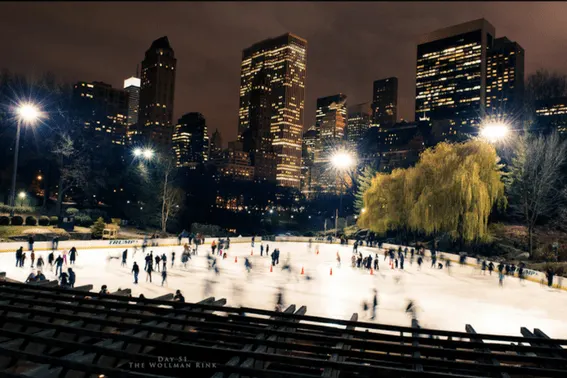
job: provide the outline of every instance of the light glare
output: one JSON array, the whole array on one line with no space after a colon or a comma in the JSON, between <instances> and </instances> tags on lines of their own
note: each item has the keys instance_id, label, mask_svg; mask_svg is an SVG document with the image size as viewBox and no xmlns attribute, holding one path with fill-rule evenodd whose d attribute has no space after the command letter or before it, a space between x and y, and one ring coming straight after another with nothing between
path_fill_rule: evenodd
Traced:
<instances>
[{"instance_id":1,"label":"light glare","mask_svg":"<svg viewBox=\"0 0 567 378\"><path fill-rule=\"evenodd\" d=\"M500 141L506 138L511 128L506 124L502 122L495 122L493 123L489 123L483 126L480 132L481 137L491 142L495 142Z\"/></svg>"},{"instance_id":2,"label":"light glare","mask_svg":"<svg viewBox=\"0 0 567 378\"><path fill-rule=\"evenodd\" d=\"M348 153L344 152L337 152L332 156L331 161L333 166L338 169L347 169L353 165L354 164L354 160L352 156Z\"/></svg>"},{"instance_id":3,"label":"light glare","mask_svg":"<svg viewBox=\"0 0 567 378\"><path fill-rule=\"evenodd\" d=\"M18 106L17 111L17 115L20 121L29 124L33 124L41 117L41 113L39 109L34 104L28 103L23 103Z\"/></svg>"}]
</instances>

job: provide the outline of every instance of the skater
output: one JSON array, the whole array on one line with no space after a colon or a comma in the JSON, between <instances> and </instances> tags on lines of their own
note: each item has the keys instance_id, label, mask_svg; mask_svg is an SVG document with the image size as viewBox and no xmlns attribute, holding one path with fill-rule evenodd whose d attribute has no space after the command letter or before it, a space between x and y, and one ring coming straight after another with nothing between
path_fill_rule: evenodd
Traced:
<instances>
[{"instance_id":1,"label":"skater","mask_svg":"<svg viewBox=\"0 0 567 378\"><path fill-rule=\"evenodd\" d=\"M32 271L28 276L26 280L25 279L25 283L32 283L37 281L37 278L34 272Z\"/></svg>"},{"instance_id":2,"label":"skater","mask_svg":"<svg viewBox=\"0 0 567 378\"><path fill-rule=\"evenodd\" d=\"M375 288L374 291L372 303L372 315L370 319L373 320L376 318L376 310L378 303L377 295L377 291Z\"/></svg>"},{"instance_id":3,"label":"skater","mask_svg":"<svg viewBox=\"0 0 567 378\"><path fill-rule=\"evenodd\" d=\"M278 288L278 291L276 295L276 302L275 311L278 312L282 312L284 302L283 301L283 290L280 286L280 288Z\"/></svg>"},{"instance_id":4,"label":"skater","mask_svg":"<svg viewBox=\"0 0 567 378\"><path fill-rule=\"evenodd\" d=\"M489 275L491 275L493 270L494 270L494 266L493 262L489 262L488 267Z\"/></svg>"},{"instance_id":5,"label":"skater","mask_svg":"<svg viewBox=\"0 0 567 378\"><path fill-rule=\"evenodd\" d=\"M268 257L269 253L269 244L267 244L266 247L266 254Z\"/></svg>"},{"instance_id":6,"label":"skater","mask_svg":"<svg viewBox=\"0 0 567 378\"><path fill-rule=\"evenodd\" d=\"M374 270L377 271L379 270L379 256L377 252L374 259Z\"/></svg>"},{"instance_id":7,"label":"skater","mask_svg":"<svg viewBox=\"0 0 567 378\"><path fill-rule=\"evenodd\" d=\"M100 292L99 290L99 295L101 296L105 296L110 294L107 288L107 285L102 285L101 288Z\"/></svg>"},{"instance_id":8,"label":"skater","mask_svg":"<svg viewBox=\"0 0 567 378\"><path fill-rule=\"evenodd\" d=\"M145 265L144 270L146 271L148 267L149 263L150 260L151 262L151 259L150 254L147 254L145 258Z\"/></svg>"},{"instance_id":9,"label":"skater","mask_svg":"<svg viewBox=\"0 0 567 378\"><path fill-rule=\"evenodd\" d=\"M481 264L481 270L483 275L485 275L486 269L487 269L487 265L486 260L483 260Z\"/></svg>"},{"instance_id":10,"label":"skater","mask_svg":"<svg viewBox=\"0 0 567 378\"><path fill-rule=\"evenodd\" d=\"M398 259L397 258L393 261L395 261L395 269L398 269Z\"/></svg>"},{"instance_id":11,"label":"skater","mask_svg":"<svg viewBox=\"0 0 567 378\"><path fill-rule=\"evenodd\" d=\"M211 244L211 248L213 256L215 253L216 247L216 243L214 239Z\"/></svg>"},{"instance_id":12,"label":"skater","mask_svg":"<svg viewBox=\"0 0 567 378\"><path fill-rule=\"evenodd\" d=\"M73 246L70 251L69 254L70 260L70 264L73 265L75 264L76 256L78 256L78 254L77 249Z\"/></svg>"},{"instance_id":13,"label":"skater","mask_svg":"<svg viewBox=\"0 0 567 378\"><path fill-rule=\"evenodd\" d=\"M339 252L337 251L336 257L337 263L337 267L340 268L341 266L341 260Z\"/></svg>"},{"instance_id":14,"label":"skater","mask_svg":"<svg viewBox=\"0 0 567 378\"><path fill-rule=\"evenodd\" d=\"M251 243L251 247L254 247L255 240L255 236L252 236Z\"/></svg>"},{"instance_id":15,"label":"skater","mask_svg":"<svg viewBox=\"0 0 567 378\"><path fill-rule=\"evenodd\" d=\"M57 275L58 274L57 272L59 271L59 275L62 271L63 261L63 259L60 254L55 261L56 270L55 274Z\"/></svg>"},{"instance_id":16,"label":"skater","mask_svg":"<svg viewBox=\"0 0 567 378\"><path fill-rule=\"evenodd\" d=\"M24 252L22 252L22 255L20 261L20 266L18 267L24 267L24 265L26 257L26 253Z\"/></svg>"},{"instance_id":17,"label":"skater","mask_svg":"<svg viewBox=\"0 0 567 378\"><path fill-rule=\"evenodd\" d=\"M139 267L135 261L132 268L132 272L134 276L134 284L138 284Z\"/></svg>"},{"instance_id":18,"label":"skater","mask_svg":"<svg viewBox=\"0 0 567 378\"><path fill-rule=\"evenodd\" d=\"M35 253L33 249L30 254L31 266L32 270L34 268L35 258Z\"/></svg>"},{"instance_id":19,"label":"skater","mask_svg":"<svg viewBox=\"0 0 567 378\"><path fill-rule=\"evenodd\" d=\"M67 263L67 254L68 254L67 250L63 250L63 262L65 265L66 267Z\"/></svg>"},{"instance_id":20,"label":"skater","mask_svg":"<svg viewBox=\"0 0 567 378\"><path fill-rule=\"evenodd\" d=\"M34 239L33 235L30 235L28 239L28 243L29 251L33 250Z\"/></svg>"},{"instance_id":21,"label":"skater","mask_svg":"<svg viewBox=\"0 0 567 378\"><path fill-rule=\"evenodd\" d=\"M52 251L48 256L48 262L50 266L51 270L52 272L53 270L53 264L55 259L54 256L54 252Z\"/></svg>"},{"instance_id":22,"label":"skater","mask_svg":"<svg viewBox=\"0 0 567 378\"><path fill-rule=\"evenodd\" d=\"M181 245L182 237L183 236L181 232L178 236L178 245Z\"/></svg>"},{"instance_id":23,"label":"skater","mask_svg":"<svg viewBox=\"0 0 567 378\"><path fill-rule=\"evenodd\" d=\"M75 272L71 269L73 268L68 268L68 270L69 284L70 288L74 288L74 285L76 281L76 277Z\"/></svg>"},{"instance_id":24,"label":"skater","mask_svg":"<svg viewBox=\"0 0 567 378\"><path fill-rule=\"evenodd\" d=\"M499 286L502 287L503 287L504 272L501 269L499 272Z\"/></svg>"},{"instance_id":25,"label":"skater","mask_svg":"<svg viewBox=\"0 0 567 378\"><path fill-rule=\"evenodd\" d=\"M384 260L385 262L387 258L389 253L388 252L387 250L384 250Z\"/></svg>"},{"instance_id":26,"label":"skater","mask_svg":"<svg viewBox=\"0 0 567 378\"><path fill-rule=\"evenodd\" d=\"M175 252L173 250L171 253L171 267L175 266L174 265L175 256Z\"/></svg>"},{"instance_id":27,"label":"skater","mask_svg":"<svg viewBox=\"0 0 567 378\"><path fill-rule=\"evenodd\" d=\"M65 272L61 272L59 277L60 283L60 287L63 288L69 288L70 286L69 281L69 277L67 273Z\"/></svg>"},{"instance_id":28,"label":"skater","mask_svg":"<svg viewBox=\"0 0 567 378\"><path fill-rule=\"evenodd\" d=\"M175 296L174 296L173 300L179 302L184 303L185 301L185 299L180 290L176 290Z\"/></svg>"},{"instance_id":29,"label":"skater","mask_svg":"<svg viewBox=\"0 0 567 378\"><path fill-rule=\"evenodd\" d=\"M163 263L162 270L165 271L166 269L167 257L165 253L163 253L161 257L162 265Z\"/></svg>"},{"instance_id":30,"label":"skater","mask_svg":"<svg viewBox=\"0 0 567 378\"><path fill-rule=\"evenodd\" d=\"M166 284L167 282L167 272L164 266L164 269L162 271L162 281L161 286L163 286L165 282Z\"/></svg>"},{"instance_id":31,"label":"skater","mask_svg":"<svg viewBox=\"0 0 567 378\"><path fill-rule=\"evenodd\" d=\"M420 255L417 260L418 266L418 270L421 270L421 266L423 262L423 259Z\"/></svg>"},{"instance_id":32,"label":"skater","mask_svg":"<svg viewBox=\"0 0 567 378\"><path fill-rule=\"evenodd\" d=\"M46 280L46 278L43 273L39 270L38 269L36 277L36 281L42 281Z\"/></svg>"},{"instance_id":33,"label":"skater","mask_svg":"<svg viewBox=\"0 0 567 378\"><path fill-rule=\"evenodd\" d=\"M351 263L353 269L356 265L356 255L353 254L351 258Z\"/></svg>"},{"instance_id":34,"label":"skater","mask_svg":"<svg viewBox=\"0 0 567 378\"><path fill-rule=\"evenodd\" d=\"M37 268L41 270L42 269L44 265L44 261L41 255L38 257L37 264Z\"/></svg>"},{"instance_id":35,"label":"skater","mask_svg":"<svg viewBox=\"0 0 567 378\"><path fill-rule=\"evenodd\" d=\"M260 246L260 253L262 257L263 255L264 247L262 243Z\"/></svg>"},{"instance_id":36,"label":"skater","mask_svg":"<svg viewBox=\"0 0 567 378\"><path fill-rule=\"evenodd\" d=\"M189 257L190 259L190 254L184 252L182 255L181 260L184 268L186 269L187 268L187 264Z\"/></svg>"},{"instance_id":37,"label":"skater","mask_svg":"<svg viewBox=\"0 0 567 378\"><path fill-rule=\"evenodd\" d=\"M546 272L547 282L548 283L548 287L552 287L553 282L554 272L552 268L548 268Z\"/></svg>"},{"instance_id":38,"label":"skater","mask_svg":"<svg viewBox=\"0 0 567 378\"><path fill-rule=\"evenodd\" d=\"M244 264L246 269L249 274L252 266L248 258L246 256Z\"/></svg>"},{"instance_id":39,"label":"skater","mask_svg":"<svg viewBox=\"0 0 567 378\"><path fill-rule=\"evenodd\" d=\"M433 253L432 255L431 262L432 260L431 268L434 268L436 264L437 259L435 255Z\"/></svg>"},{"instance_id":40,"label":"skater","mask_svg":"<svg viewBox=\"0 0 567 378\"><path fill-rule=\"evenodd\" d=\"M159 273L160 271L160 263L161 259L158 253L155 257L156 268Z\"/></svg>"},{"instance_id":41,"label":"skater","mask_svg":"<svg viewBox=\"0 0 567 378\"><path fill-rule=\"evenodd\" d=\"M121 266L126 266L127 262L127 251L129 250L125 249L122 253L122 259Z\"/></svg>"},{"instance_id":42,"label":"skater","mask_svg":"<svg viewBox=\"0 0 567 378\"><path fill-rule=\"evenodd\" d=\"M60 237L56 236L52 239L52 249L54 252L57 248L58 249L59 238Z\"/></svg>"},{"instance_id":43,"label":"skater","mask_svg":"<svg viewBox=\"0 0 567 378\"><path fill-rule=\"evenodd\" d=\"M147 275L146 276L146 283L148 280L149 278L150 284L152 281L152 275L151 275L153 268L153 261L151 258L148 262L147 268L146 271Z\"/></svg>"},{"instance_id":44,"label":"skater","mask_svg":"<svg viewBox=\"0 0 567 378\"><path fill-rule=\"evenodd\" d=\"M16 267L20 267L20 262L22 257L23 251L23 247L20 247L16 252Z\"/></svg>"},{"instance_id":45,"label":"skater","mask_svg":"<svg viewBox=\"0 0 567 378\"><path fill-rule=\"evenodd\" d=\"M369 256L367 258L367 265L366 267L369 271L372 267L372 261L373 259L370 253Z\"/></svg>"},{"instance_id":46,"label":"skater","mask_svg":"<svg viewBox=\"0 0 567 378\"><path fill-rule=\"evenodd\" d=\"M405 250L405 257L404 254L401 254L400 257L400 269L403 270L404 268L404 260L407 255L407 247Z\"/></svg>"},{"instance_id":47,"label":"skater","mask_svg":"<svg viewBox=\"0 0 567 378\"><path fill-rule=\"evenodd\" d=\"M362 263L363 258L362 257L361 253L360 252L357 258L357 268L360 268Z\"/></svg>"},{"instance_id":48,"label":"skater","mask_svg":"<svg viewBox=\"0 0 567 378\"><path fill-rule=\"evenodd\" d=\"M417 322L417 318L416 307L413 301L411 299L408 303L408 304L405 311L407 313L411 316L412 320L416 320Z\"/></svg>"}]
</instances>

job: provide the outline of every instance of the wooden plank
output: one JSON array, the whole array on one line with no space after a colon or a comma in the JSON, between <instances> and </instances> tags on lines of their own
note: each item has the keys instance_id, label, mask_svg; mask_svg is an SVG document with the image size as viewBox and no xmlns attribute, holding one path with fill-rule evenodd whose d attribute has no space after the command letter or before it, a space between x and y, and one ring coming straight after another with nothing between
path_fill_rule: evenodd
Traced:
<instances>
[{"instance_id":1,"label":"wooden plank","mask_svg":"<svg viewBox=\"0 0 567 378\"><path fill-rule=\"evenodd\" d=\"M477 335L477 334L473 327L469 324L468 323L465 327L466 332L471 334L472 335ZM492 364L496 366L500 366L500 364L495 358L492 358L488 359L484 359L488 361L484 361ZM484 343L482 339L477 336L476 337L472 336L470 340L475 340L473 341ZM491 350L488 347L480 349L480 351L487 353L491 353ZM510 378L509 374L503 372L499 375L503 378Z\"/></svg>"},{"instance_id":2,"label":"wooden plank","mask_svg":"<svg viewBox=\"0 0 567 378\"><path fill-rule=\"evenodd\" d=\"M331 377L335 378L339 376L339 372L330 368L326 368L323 373L321 377ZM341 362L345 360L345 356L340 356L340 353L335 353L330 357L330 361L337 361ZM351 349L350 345L346 344L342 342L336 343L336 348L340 350L349 350ZM354 312L350 320L354 322L358 320L358 314ZM342 337L348 340L352 338L352 336L348 334L343 334ZM346 329L349 330L353 330L356 328L353 326L347 326Z\"/></svg>"}]
</instances>

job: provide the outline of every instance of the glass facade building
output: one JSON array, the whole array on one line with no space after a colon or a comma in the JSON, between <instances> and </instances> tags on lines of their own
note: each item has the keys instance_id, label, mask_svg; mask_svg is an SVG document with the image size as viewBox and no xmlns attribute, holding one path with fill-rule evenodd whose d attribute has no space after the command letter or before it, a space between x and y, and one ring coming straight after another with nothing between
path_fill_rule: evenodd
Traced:
<instances>
[{"instance_id":1,"label":"glass facade building","mask_svg":"<svg viewBox=\"0 0 567 378\"><path fill-rule=\"evenodd\" d=\"M244 142L245 148L255 152L254 162L256 175L261 179L275 182L280 186L293 187L299 189L300 185L302 137L304 116L307 41L290 33L260 42L244 50L242 55L239 116L239 139Z\"/></svg>"},{"instance_id":2,"label":"glass facade building","mask_svg":"<svg viewBox=\"0 0 567 378\"><path fill-rule=\"evenodd\" d=\"M176 157L176 164L178 167L190 165L192 163L202 163L208 161L209 143L209 137L205 118L201 113L194 112L183 115L175 126L172 138L173 149Z\"/></svg>"},{"instance_id":3,"label":"glass facade building","mask_svg":"<svg viewBox=\"0 0 567 378\"><path fill-rule=\"evenodd\" d=\"M388 78L374 81L373 86L372 105L372 126L377 127L384 127L396 123L397 119L398 80L395 76Z\"/></svg>"},{"instance_id":4,"label":"glass facade building","mask_svg":"<svg viewBox=\"0 0 567 378\"><path fill-rule=\"evenodd\" d=\"M353 147L356 147L370 127L372 122L371 117L372 111L369 103L363 103L348 107L348 118L346 132L345 134L347 139Z\"/></svg>"},{"instance_id":5,"label":"glass facade building","mask_svg":"<svg viewBox=\"0 0 567 378\"><path fill-rule=\"evenodd\" d=\"M428 121L432 126L441 139L451 139L461 133L468 133L473 132L480 122L485 112L486 70L487 54L493 43L495 31L494 27L484 19L480 19L436 31L422 37L417 49L415 120Z\"/></svg>"}]
</instances>

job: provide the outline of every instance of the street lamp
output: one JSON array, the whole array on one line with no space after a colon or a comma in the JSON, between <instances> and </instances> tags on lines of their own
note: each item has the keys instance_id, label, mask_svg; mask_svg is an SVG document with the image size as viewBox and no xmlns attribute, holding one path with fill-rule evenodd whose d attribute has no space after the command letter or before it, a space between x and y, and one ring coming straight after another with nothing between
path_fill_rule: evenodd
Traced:
<instances>
[{"instance_id":1,"label":"street lamp","mask_svg":"<svg viewBox=\"0 0 567 378\"><path fill-rule=\"evenodd\" d=\"M142 158L146 160L151 160L154 156L155 153L153 149L147 148L141 149L143 148L135 148L131 151L135 157Z\"/></svg>"},{"instance_id":2,"label":"street lamp","mask_svg":"<svg viewBox=\"0 0 567 378\"><path fill-rule=\"evenodd\" d=\"M495 143L504 140L508 135L510 130L510 126L504 122L499 121L495 122L488 122L481 126L480 135L483 138L492 143Z\"/></svg>"},{"instance_id":3,"label":"street lamp","mask_svg":"<svg viewBox=\"0 0 567 378\"><path fill-rule=\"evenodd\" d=\"M14 156L14 162L10 198L10 204L11 208L10 212L10 216L14 216L15 197L17 170L19 153L19 149L21 130L21 124L32 126L36 124L39 119L43 116L39 108L32 103L20 103L15 109L15 114L17 122L16 142Z\"/></svg>"},{"instance_id":4,"label":"street lamp","mask_svg":"<svg viewBox=\"0 0 567 378\"><path fill-rule=\"evenodd\" d=\"M19 199L20 197L21 202L21 206L23 206L24 199L26 198L26 193L24 192L20 192L18 195Z\"/></svg>"},{"instance_id":5,"label":"street lamp","mask_svg":"<svg viewBox=\"0 0 567 378\"><path fill-rule=\"evenodd\" d=\"M338 175L347 171L352 168L355 164L355 159L353 154L345 150L339 150L332 154L330 161L332 165L337 172L337 182L338 180ZM342 189L339 192L339 208L336 209L335 224L335 238L337 237L338 227L338 219L341 212L342 214Z\"/></svg>"}]
</instances>

